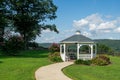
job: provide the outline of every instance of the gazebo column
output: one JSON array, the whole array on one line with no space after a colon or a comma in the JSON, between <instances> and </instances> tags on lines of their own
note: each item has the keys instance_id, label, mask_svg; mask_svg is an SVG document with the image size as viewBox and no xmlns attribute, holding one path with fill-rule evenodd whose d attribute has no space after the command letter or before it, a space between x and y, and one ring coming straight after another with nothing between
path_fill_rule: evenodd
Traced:
<instances>
[{"instance_id":1,"label":"gazebo column","mask_svg":"<svg viewBox=\"0 0 120 80\"><path fill-rule=\"evenodd\" d=\"M65 61L63 56L64 54L64 50L63 52L64 45L62 44L60 44L60 55L62 60Z\"/></svg>"},{"instance_id":2,"label":"gazebo column","mask_svg":"<svg viewBox=\"0 0 120 80\"><path fill-rule=\"evenodd\" d=\"M62 44L60 44L60 56L62 53Z\"/></svg>"},{"instance_id":3,"label":"gazebo column","mask_svg":"<svg viewBox=\"0 0 120 80\"><path fill-rule=\"evenodd\" d=\"M80 44L78 42L77 47L77 61L79 58L79 54Z\"/></svg>"},{"instance_id":4,"label":"gazebo column","mask_svg":"<svg viewBox=\"0 0 120 80\"><path fill-rule=\"evenodd\" d=\"M97 45L95 43L95 57L97 53Z\"/></svg>"},{"instance_id":5,"label":"gazebo column","mask_svg":"<svg viewBox=\"0 0 120 80\"><path fill-rule=\"evenodd\" d=\"M66 62L66 44L63 44L64 48L64 56Z\"/></svg>"},{"instance_id":6,"label":"gazebo column","mask_svg":"<svg viewBox=\"0 0 120 80\"><path fill-rule=\"evenodd\" d=\"M91 51L91 60L93 57L93 45L92 44L90 45Z\"/></svg>"},{"instance_id":7,"label":"gazebo column","mask_svg":"<svg viewBox=\"0 0 120 80\"><path fill-rule=\"evenodd\" d=\"M62 48L63 44L60 44L60 54L62 54Z\"/></svg>"},{"instance_id":8,"label":"gazebo column","mask_svg":"<svg viewBox=\"0 0 120 80\"><path fill-rule=\"evenodd\" d=\"M66 44L60 44L60 55L63 61L66 61Z\"/></svg>"}]
</instances>

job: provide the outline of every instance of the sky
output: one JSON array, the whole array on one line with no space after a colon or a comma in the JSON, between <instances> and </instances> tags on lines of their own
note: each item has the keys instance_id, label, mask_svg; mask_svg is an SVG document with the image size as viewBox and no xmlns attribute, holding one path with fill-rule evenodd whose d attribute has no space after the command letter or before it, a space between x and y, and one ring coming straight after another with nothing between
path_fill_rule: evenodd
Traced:
<instances>
[{"instance_id":1,"label":"sky","mask_svg":"<svg viewBox=\"0 0 120 80\"><path fill-rule=\"evenodd\" d=\"M54 24L56 25L58 30L59 30L59 34L52 32L48 30L42 31L42 33L40 37L37 37L35 41L39 43L57 43L75 34L76 31L79 30L81 31L81 34L92 39L120 39L120 0L53 0L54 3L58 8L56 13L57 17L56 19L52 21L48 21L49 24Z\"/></svg>"}]
</instances>

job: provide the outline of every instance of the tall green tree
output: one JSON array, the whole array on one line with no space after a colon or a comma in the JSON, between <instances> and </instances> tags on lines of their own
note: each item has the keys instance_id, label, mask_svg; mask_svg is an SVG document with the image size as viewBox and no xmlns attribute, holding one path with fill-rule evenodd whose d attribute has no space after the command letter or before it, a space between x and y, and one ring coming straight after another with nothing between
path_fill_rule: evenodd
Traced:
<instances>
[{"instance_id":1,"label":"tall green tree","mask_svg":"<svg viewBox=\"0 0 120 80\"><path fill-rule=\"evenodd\" d=\"M104 44L97 44L97 49L98 53L103 54L107 54L105 53L109 54L111 54L109 53L114 51L108 46Z\"/></svg>"},{"instance_id":2,"label":"tall green tree","mask_svg":"<svg viewBox=\"0 0 120 80\"><path fill-rule=\"evenodd\" d=\"M0 3L0 42L3 42L4 29L7 25L7 20L5 16L6 12L5 0L1 0Z\"/></svg>"},{"instance_id":3,"label":"tall green tree","mask_svg":"<svg viewBox=\"0 0 120 80\"><path fill-rule=\"evenodd\" d=\"M37 35L40 35L42 30L49 29L52 31L54 31L58 33L58 29L57 31L55 24L47 24L45 23L49 20L54 20L56 17L56 13L55 13L57 9L56 5L54 5L52 0L8 0L9 10L10 13L11 11L11 15L9 17L13 22L13 24L15 28L15 30L21 34L23 38L25 43L25 48L27 43L27 42L36 38Z\"/></svg>"}]
</instances>

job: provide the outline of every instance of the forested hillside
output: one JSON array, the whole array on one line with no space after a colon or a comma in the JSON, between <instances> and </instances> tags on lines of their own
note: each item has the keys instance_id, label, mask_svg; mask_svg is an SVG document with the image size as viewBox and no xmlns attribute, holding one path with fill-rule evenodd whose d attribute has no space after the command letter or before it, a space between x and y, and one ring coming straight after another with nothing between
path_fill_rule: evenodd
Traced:
<instances>
[{"instance_id":1,"label":"forested hillside","mask_svg":"<svg viewBox=\"0 0 120 80\"><path fill-rule=\"evenodd\" d=\"M96 43L104 44L110 47L116 51L120 51L120 40L116 40L104 39L99 39L94 41L98 42Z\"/></svg>"},{"instance_id":2,"label":"forested hillside","mask_svg":"<svg viewBox=\"0 0 120 80\"><path fill-rule=\"evenodd\" d=\"M104 39L96 39L98 40L93 40L96 41L98 43L107 45L107 46L112 48L113 50L118 51L120 52L120 40L116 40ZM44 48L49 48L50 47L52 43L39 43L39 46L46 47Z\"/></svg>"}]
</instances>

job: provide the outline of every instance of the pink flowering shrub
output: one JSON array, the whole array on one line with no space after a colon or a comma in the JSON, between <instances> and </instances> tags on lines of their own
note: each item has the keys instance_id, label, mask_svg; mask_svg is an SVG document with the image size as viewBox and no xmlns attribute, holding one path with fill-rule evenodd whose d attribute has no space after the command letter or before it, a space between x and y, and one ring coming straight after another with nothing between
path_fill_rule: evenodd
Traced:
<instances>
[{"instance_id":1,"label":"pink flowering shrub","mask_svg":"<svg viewBox=\"0 0 120 80\"><path fill-rule=\"evenodd\" d=\"M60 48L58 44L57 43L53 43L50 47L49 50L52 52L59 52L60 50Z\"/></svg>"},{"instance_id":2,"label":"pink flowering shrub","mask_svg":"<svg viewBox=\"0 0 120 80\"><path fill-rule=\"evenodd\" d=\"M60 56L60 52L59 54L60 49L59 44L55 43L54 43L50 46L49 50L51 51L49 55L49 57L50 61L55 62L61 62L62 60Z\"/></svg>"}]
</instances>

